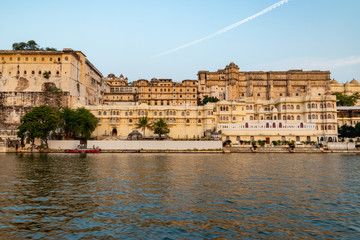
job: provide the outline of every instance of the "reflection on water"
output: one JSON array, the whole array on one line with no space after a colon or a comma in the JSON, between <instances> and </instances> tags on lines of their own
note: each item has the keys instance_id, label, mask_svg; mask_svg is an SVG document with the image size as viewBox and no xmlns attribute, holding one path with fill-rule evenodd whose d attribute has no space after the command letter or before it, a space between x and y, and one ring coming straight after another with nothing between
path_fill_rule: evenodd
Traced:
<instances>
[{"instance_id":1,"label":"reflection on water","mask_svg":"<svg viewBox=\"0 0 360 240\"><path fill-rule=\"evenodd\" d=\"M96 238L178 239L253 238L263 239L274 238L298 238L323 239L358 238L360 230L359 214L360 210L360 170L359 155L313 154L207 154L110 154L88 155L84 157L63 154L37 155L2 154L0 158L0 236L14 238L63 238L67 239Z\"/></svg>"}]
</instances>

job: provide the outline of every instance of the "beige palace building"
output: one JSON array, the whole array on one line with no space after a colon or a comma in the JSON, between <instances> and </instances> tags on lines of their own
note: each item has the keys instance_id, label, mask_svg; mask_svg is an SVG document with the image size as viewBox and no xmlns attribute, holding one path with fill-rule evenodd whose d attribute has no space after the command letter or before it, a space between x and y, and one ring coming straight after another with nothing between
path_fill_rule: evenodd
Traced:
<instances>
[{"instance_id":1,"label":"beige palace building","mask_svg":"<svg viewBox=\"0 0 360 240\"><path fill-rule=\"evenodd\" d=\"M125 139L135 128L139 118L146 116L152 121L162 118L167 122L170 129L169 137L176 139L196 139L204 137L205 131L221 131L223 140L228 139L234 142L240 141L263 140L270 142L276 140L313 141L337 141L337 122L336 97L331 95L321 96L285 97L274 100L257 100L250 98L233 101L222 101L215 103L209 103L204 106L176 106L172 105L160 106L154 106L143 104L132 106L90 106L86 107L99 119L99 124L93 135L102 140L110 136ZM146 130L146 136L154 135L150 130Z\"/></svg>"},{"instance_id":2,"label":"beige palace building","mask_svg":"<svg viewBox=\"0 0 360 240\"><path fill-rule=\"evenodd\" d=\"M45 104L55 107L69 107L74 108L87 105L98 105L103 103L103 96L106 86L104 82L102 74L96 69L81 51L75 51L71 49L64 49L61 51L26 51L0 50L0 101L1 105L0 114L0 125L13 127L18 125L21 117L34 106L39 106Z\"/></svg>"}]
</instances>

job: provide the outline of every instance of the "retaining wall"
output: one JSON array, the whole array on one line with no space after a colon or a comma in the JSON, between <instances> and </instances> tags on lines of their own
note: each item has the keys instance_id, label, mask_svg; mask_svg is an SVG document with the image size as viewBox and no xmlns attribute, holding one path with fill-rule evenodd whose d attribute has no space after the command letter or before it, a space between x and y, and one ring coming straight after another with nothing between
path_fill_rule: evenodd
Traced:
<instances>
[{"instance_id":1,"label":"retaining wall","mask_svg":"<svg viewBox=\"0 0 360 240\"><path fill-rule=\"evenodd\" d=\"M80 143L80 141L78 140L49 140L48 143L49 148L52 149L73 149L77 148L77 147Z\"/></svg>"},{"instance_id":2,"label":"retaining wall","mask_svg":"<svg viewBox=\"0 0 360 240\"><path fill-rule=\"evenodd\" d=\"M355 144L355 142L328 142L327 145L328 149L331 150L354 150L356 149Z\"/></svg>"},{"instance_id":3,"label":"retaining wall","mask_svg":"<svg viewBox=\"0 0 360 240\"><path fill-rule=\"evenodd\" d=\"M89 140L86 145L90 148L94 147L92 146L98 147L103 150L195 150L193 149L199 150L222 149L222 141L123 141L119 140L109 141ZM48 141L49 147L51 149L73 149L77 147L80 143L80 141L62 141Z\"/></svg>"}]
</instances>

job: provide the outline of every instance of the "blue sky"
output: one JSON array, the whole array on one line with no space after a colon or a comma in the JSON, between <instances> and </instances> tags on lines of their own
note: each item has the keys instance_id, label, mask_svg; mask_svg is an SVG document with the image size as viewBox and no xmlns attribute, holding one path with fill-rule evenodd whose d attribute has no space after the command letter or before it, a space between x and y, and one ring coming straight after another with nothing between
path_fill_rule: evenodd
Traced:
<instances>
[{"instance_id":1,"label":"blue sky","mask_svg":"<svg viewBox=\"0 0 360 240\"><path fill-rule=\"evenodd\" d=\"M351 81L354 77L360 81L360 0L293 0L269 12L220 35L199 43L159 57L154 56L211 34L223 28L248 17L280 1L278 0L149 0L114 1L108 0L97 1L93 0L32 1L0 0L1 19L0 28L0 49L10 49L13 42L34 40L43 47L70 48L83 51L94 65L106 76L110 73L127 76L131 82L140 78L171 78L178 82L184 79L197 79L197 71L202 70L216 71L233 61L244 71L259 71L299 69L310 70L330 70L333 78L341 82Z\"/></svg>"}]
</instances>

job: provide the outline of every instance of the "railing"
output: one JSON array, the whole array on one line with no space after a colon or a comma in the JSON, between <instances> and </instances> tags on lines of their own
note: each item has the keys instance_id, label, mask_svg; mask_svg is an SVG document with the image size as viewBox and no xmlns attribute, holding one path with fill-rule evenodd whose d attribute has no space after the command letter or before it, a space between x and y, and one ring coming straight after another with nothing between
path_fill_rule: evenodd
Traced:
<instances>
[{"instance_id":1,"label":"railing","mask_svg":"<svg viewBox=\"0 0 360 240\"><path fill-rule=\"evenodd\" d=\"M282 121L259 121L259 123L254 123L248 122L233 124L218 124L217 127L220 130L225 130L256 129L266 130L281 129L304 130L316 130L316 125L312 123L306 123L302 122L294 123L285 123Z\"/></svg>"}]
</instances>

